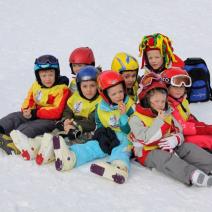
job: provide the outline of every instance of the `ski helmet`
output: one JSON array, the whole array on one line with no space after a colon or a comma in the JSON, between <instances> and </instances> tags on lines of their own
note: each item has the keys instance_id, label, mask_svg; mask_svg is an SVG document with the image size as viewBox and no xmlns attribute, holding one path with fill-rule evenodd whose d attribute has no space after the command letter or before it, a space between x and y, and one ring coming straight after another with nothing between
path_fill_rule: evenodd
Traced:
<instances>
[{"instance_id":1,"label":"ski helmet","mask_svg":"<svg viewBox=\"0 0 212 212\"><path fill-rule=\"evenodd\" d=\"M139 94L138 93L138 98L140 102L141 103L146 97L147 93L156 88L161 88L165 90L167 93L167 88L165 83L162 80L160 75L153 73L155 72L151 72L143 76L143 78L141 80L140 84L141 90Z\"/></svg>"},{"instance_id":2,"label":"ski helmet","mask_svg":"<svg viewBox=\"0 0 212 212\"><path fill-rule=\"evenodd\" d=\"M111 70L107 70L102 72L101 72L97 79L98 83L98 87L99 93L106 102L110 104L112 103L107 93L107 89L116 85L122 83L124 88L125 93L126 95L126 88L124 80L122 76L118 73Z\"/></svg>"},{"instance_id":3,"label":"ski helmet","mask_svg":"<svg viewBox=\"0 0 212 212\"><path fill-rule=\"evenodd\" d=\"M183 85L186 87L191 87L192 81L188 73L184 70L180 68L172 68L164 70L161 74L162 79L168 86L171 85L178 87L181 87Z\"/></svg>"},{"instance_id":4,"label":"ski helmet","mask_svg":"<svg viewBox=\"0 0 212 212\"><path fill-rule=\"evenodd\" d=\"M173 48L170 39L166 36L160 33L154 33L156 34L148 35L143 37L139 47L140 56L142 56L142 63L141 68L145 67L143 66L149 64L147 58L146 52L150 50L160 50L160 52L162 56L164 59L164 67L167 68L170 62L170 61L177 62L173 53Z\"/></svg>"},{"instance_id":5,"label":"ski helmet","mask_svg":"<svg viewBox=\"0 0 212 212\"><path fill-rule=\"evenodd\" d=\"M70 67L72 63L73 64L82 64L91 65L95 66L95 60L94 55L92 49L91 49L88 47L78 47L80 48L76 48L70 55L69 60Z\"/></svg>"},{"instance_id":6,"label":"ski helmet","mask_svg":"<svg viewBox=\"0 0 212 212\"><path fill-rule=\"evenodd\" d=\"M77 88L79 93L81 97L85 98L85 97L82 92L80 86L80 85L82 81L87 81L91 80L93 81L97 81L98 70L93 66L85 66L84 68L83 66L77 74L76 79ZM98 96L98 91L97 94Z\"/></svg>"},{"instance_id":7,"label":"ski helmet","mask_svg":"<svg viewBox=\"0 0 212 212\"><path fill-rule=\"evenodd\" d=\"M57 58L51 55L43 55L37 58L36 59L34 65L34 70L36 78L36 79L40 85L42 85L41 80L39 75L39 71L41 70L54 69L55 71L55 81L56 83L60 75L60 70L59 63Z\"/></svg>"},{"instance_id":8,"label":"ski helmet","mask_svg":"<svg viewBox=\"0 0 212 212\"><path fill-rule=\"evenodd\" d=\"M117 53L113 59L111 66L111 68L112 70L120 73L121 74L125 71L138 71L139 66L137 60L132 56L131 55L124 52L119 52L121 53Z\"/></svg>"}]
</instances>

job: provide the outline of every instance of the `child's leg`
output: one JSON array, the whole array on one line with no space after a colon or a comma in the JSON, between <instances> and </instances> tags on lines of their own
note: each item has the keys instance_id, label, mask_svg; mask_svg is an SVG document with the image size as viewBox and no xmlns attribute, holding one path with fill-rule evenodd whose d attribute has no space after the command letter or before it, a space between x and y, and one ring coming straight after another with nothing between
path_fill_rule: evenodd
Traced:
<instances>
[{"instance_id":1,"label":"child's leg","mask_svg":"<svg viewBox=\"0 0 212 212\"><path fill-rule=\"evenodd\" d=\"M126 135L122 133L117 135L120 141L120 145L115 147L112 151L109 159L108 162L102 162L102 161L92 164L90 169L91 171L92 172L117 183L122 184L127 180L128 176L128 171L130 167L130 163L129 159L131 154L131 148L129 147L129 143Z\"/></svg>"},{"instance_id":2,"label":"child's leg","mask_svg":"<svg viewBox=\"0 0 212 212\"><path fill-rule=\"evenodd\" d=\"M113 149L109 158L108 162L114 163L112 162L115 161L119 160L123 162L129 171L130 167L130 163L131 149L130 142L129 142L127 137L126 134L122 133L116 133L117 136L120 141L120 145L114 148Z\"/></svg>"},{"instance_id":3,"label":"child's leg","mask_svg":"<svg viewBox=\"0 0 212 212\"><path fill-rule=\"evenodd\" d=\"M55 129L55 122L52 120L36 119L37 120L29 121L26 123L20 125L17 129L27 136L27 137L32 138L36 137L38 135L43 135L44 133L51 132Z\"/></svg>"},{"instance_id":4,"label":"child's leg","mask_svg":"<svg viewBox=\"0 0 212 212\"><path fill-rule=\"evenodd\" d=\"M15 113L11 113L1 119L0 120L0 127L1 131L0 133L3 133L9 135L9 134L13 129L17 129L19 125L20 125L27 122L28 120L24 118L21 112L13 112Z\"/></svg>"},{"instance_id":5,"label":"child's leg","mask_svg":"<svg viewBox=\"0 0 212 212\"><path fill-rule=\"evenodd\" d=\"M83 144L75 144L69 147L69 149L75 153L77 159L76 160L76 167L77 167L86 163L97 159L106 157L107 155L107 154L103 152L99 145L98 141L94 140L91 140Z\"/></svg>"},{"instance_id":6,"label":"child's leg","mask_svg":"<svg viewBox=\"0 0 212 212\"><path fill-rule=\"evenodd\" d=\"M21 156L26 160L33 160L36 156L40 148L42 137L43 136L37 136L34 138L30 138L28 137L24 134L18 130L12 130L10 134L11 137L15 145L20 151L21 152Z\"/></svg>"},{"instance_id":7,"label":"child's leg","mask_svg":"<svg viewBox=\"0 0 212 212\"><path fill-rule=\"evenodd\" d=\"M59 171L64 171L72 169L73 167L77 167L84 164L88 162L96 159L105 157L106 155L101 149L98 142L95 140L91 140L83 144L75 144L71 146L67 146L64 140L61 136L54 136L53 139L54 150L55 156L56 161L55 162L56 169Z\"/></svg>"},{"instance_id":8,"label":"child's leg","mask_svg":"<svg viewBox=\"0 0 212 212\"><path fill-rule=\"evenodd\" d=\"M196 167L208 174L212 171L212 155L206 151L202 149L194 144L190 143L185 143L183 144L177 148L176 147L176 152L179 156L179 157Z\"/></svg>"},{"instance_id":9,"label":"child's leg","mask_svg":"<svg viewBox=\"0 0 212 212\"><path fill-rule=\"evenodd\" d=\"M197 170L198 169L194 166L189 164L185 161L180 158L174 154L172 154L166 151L160 150L153 150L148 154L146 159L145 162L145 166L151 168L155 168L159 171L176 179L183 183L190 185L191 181L191 177L195 170Z\"/></svg>"}]
</instances>

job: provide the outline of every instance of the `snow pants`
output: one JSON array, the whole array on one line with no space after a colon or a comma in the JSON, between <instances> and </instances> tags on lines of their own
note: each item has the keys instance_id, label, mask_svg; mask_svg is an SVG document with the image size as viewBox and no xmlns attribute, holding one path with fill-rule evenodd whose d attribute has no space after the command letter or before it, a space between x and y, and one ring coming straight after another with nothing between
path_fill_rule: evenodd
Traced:
<instances>
[{"instance_id":1,"label":"snow pants","mask_svg":"<svg viewBox=\"0 0 212 212\"><path fill-rule=\"evenodd\" d=\"M37 135L41 135L45 133L46 132L50 132L54 130L55 128L55 121L53 120L38 119L34 120L30 120L23 117L22 112L13 112L15 113L11 113L1 119L0 120L0 126L4 131L5 134L9 135L11 131L15 129L20 131L27 136L27 137L32 138L36 137Z\"/></svg>"},{"instance_id":2,"label":"snow pants","mask_svg":"<svg viewBox=\"0 0 212 212\"><path fill-rule=\"evenodd\" d=\"M76 156L76 167L77 167L91 161L102 158L103 158L109 155L105 153L104 153L100 147L100 146L97 140L91 140L86 143L82 144L75 144L71 146L69 146L69 150L74 152ZM125 163L126 167L130 170L130 163L131 149L129 146L129 142L126 134L125 134L121 132L117 132L116 135L120 142L120 144L114 148L113 148L111 153L109 156L108 162L111 162L115 160L120 160Z\"/></svg>"},{"instance_id":3,"label":"snow pants","mask_svg":"<svg viewBox=\"0 0 212 212\"><path fill-rule=\"evenodd\" d=\"M155 168L159 171L176 179L186 184L190 185L191 176L194 171L198 169L201 170L207 174L209 174L212 170L212 155L194 144L190 143L183 143L182 145L176 148L175 149L175 153L169 153L169 152L158 149L157 150L153 150L148 154L144 164L147 167L151 168Z\"/></svg>"}]
</instances>

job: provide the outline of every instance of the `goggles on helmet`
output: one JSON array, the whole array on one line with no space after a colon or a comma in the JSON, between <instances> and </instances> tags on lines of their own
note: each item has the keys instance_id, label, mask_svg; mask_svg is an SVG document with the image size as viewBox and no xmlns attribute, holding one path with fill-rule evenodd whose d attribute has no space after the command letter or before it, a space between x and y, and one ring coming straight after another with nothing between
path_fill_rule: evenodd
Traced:
<instances>
[{"instance_id":1,"label":"goggles on helmet","mask_svg":"<svg viewBox=\"0 0 212 212\"><path fill-rule=\"evenodd\" d=\"M155 81L161 81L161 76L157 74L153 73L149 73L149 74L144 75L142 79L141 80L142 87L144 88L152 84L154 80Z\"/></svg>"},{"instance_id":2,"label":"goggles on helmet","mask_svg":"<svg viewBox=\"0 0 212 212\"><path fill-rule=\"evenodd\" d=\"M50 55L46 55L42 56L38 58L35 60L35 64L34 69L35 71L43 69L59 69L59 64L58 59Z\"/></svg>"},{"instance_id":3,"label":"goggles on helmet","mask_svg":"<svg viewBox=\"0 0 212 212\"><path fill-rule=\"evenodd\" d=\"M167 83L173 85L171 86L179 87L183 86L187 87L191 87L192 83L192 81L190 77L191 76L183 75L178 75L171 77L171 79L167 78L163 78L163 81Z\"/></svg>"},{"instance_id":4,"label":"goggles on helmet","mask_svg":"<svg viewBox=\"0 0 212 212\"><path fill-rule=\"evenodd\" d=\"M42 56L38 58L35 60L35 64L40 65L50 64L53 65L58 65L58 59L50 55L44 55L46 56Z\"/></svg>"}]
</instances>

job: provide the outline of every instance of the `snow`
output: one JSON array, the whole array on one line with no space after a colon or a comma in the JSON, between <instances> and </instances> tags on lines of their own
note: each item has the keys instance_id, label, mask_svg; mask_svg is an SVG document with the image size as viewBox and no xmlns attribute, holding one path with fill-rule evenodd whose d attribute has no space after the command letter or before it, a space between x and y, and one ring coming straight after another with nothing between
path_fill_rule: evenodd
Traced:
<instances>
[{"instance_id":1,"label":"snow","mask_svg":"<svg viewBox=\"0 0 212 212\"><path fill-rule=\"evenodd\" d=\"M91 1L87 0L42 0L30 1L0 0L0 36L1 44L0 53L1 57L0 62L1 71L0 80L0 88L1 103L0 118L11 112L19 110L21 104L28 90L34 79L33 66L35 58L43 54L49 53L59 57L62 74L70 76L70 70L68 64L69 53L75 48L82 46L88 46L92 48L95 54L97 65L102 65L103 69L109 69L113 56L120 51L125 51L138 58L138 45L144 35L160 32L167 35L172 39L175 52L183 58L197 56L205 58L210 69L212 69L211 51L212 47L212 32L210 20L212 20L212 0L178 0L174 1L170 0L146 0L108 0L103 1L95 0ZM37 166L34 161L24 161L18 156L7 156L0 152L0 189L1 195L0 212L38 212L98 211L121 211L125 212L150 211L176 212L181 211L211 211L211 200L212 188L206 188L188 187L154 170L150 170L132 162L132 167L127 184L119 185L96 176L89 172L90 163L68 172L62 173L56 171L53 164L42 166ZM192 112L200 119L210 124L212 119L211 102L190 105Z\"/></svg>"}]
</instances>

